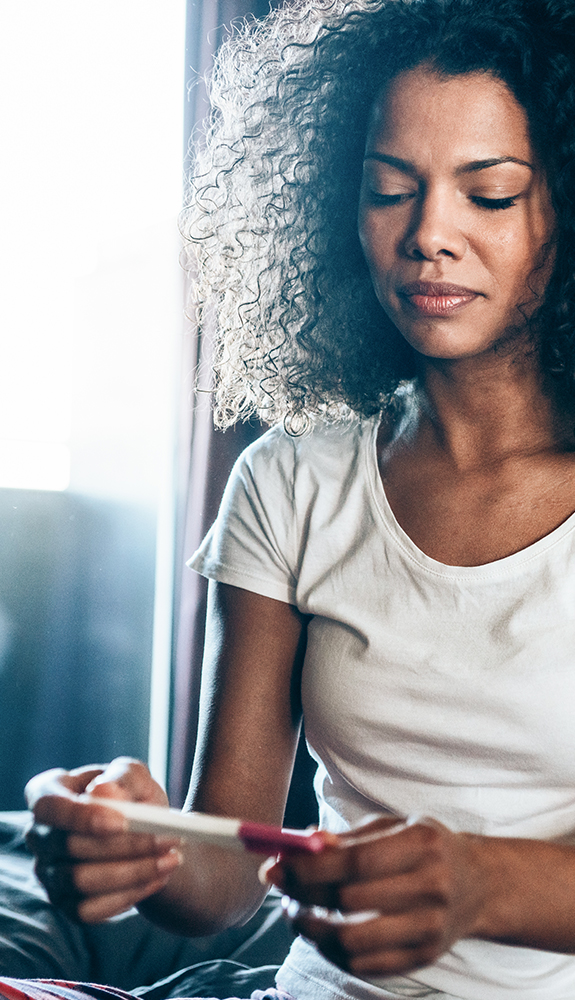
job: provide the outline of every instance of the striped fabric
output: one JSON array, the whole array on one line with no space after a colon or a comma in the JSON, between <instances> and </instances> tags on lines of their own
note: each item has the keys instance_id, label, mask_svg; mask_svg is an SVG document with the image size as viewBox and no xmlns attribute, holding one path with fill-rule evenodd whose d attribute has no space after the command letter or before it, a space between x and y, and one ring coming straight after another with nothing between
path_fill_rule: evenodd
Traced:
<instances>
[{"instance_id":1,"label":"striped fabric","mask_svg":"<svg viewBox=\"0 0 575 1000\"><path fill-rule=\"evenodd\" d=\"M113 987L103 986L98 984L71 982L59 980L37 979L15 979L3 977L0 980L0 1000L53 1000L57 998L61 1000L135 1000L135 995ZM284 991L272 988L267 990L255 990L252 994L250 1000L295 1000ZM232 997L227 1000L239 1000L239 998ZM188 1000L200 1000L200 998L188 998Z\"/></svg>"},{"instance_id":2,"label":"striped fabric","mask_svg":"<svg viewBox=\"0 0 575 1000\"><path fill-rule=\"evenodd\" d=\"M56 997L60 1000L86 1000L90 998L95 1000L134 1000L134 995L113 987L108 987L95 984L42 979L14 979L2 977L0 981L0 997L4 1000L52 1000Z\"/></svg>"}]
</instances>

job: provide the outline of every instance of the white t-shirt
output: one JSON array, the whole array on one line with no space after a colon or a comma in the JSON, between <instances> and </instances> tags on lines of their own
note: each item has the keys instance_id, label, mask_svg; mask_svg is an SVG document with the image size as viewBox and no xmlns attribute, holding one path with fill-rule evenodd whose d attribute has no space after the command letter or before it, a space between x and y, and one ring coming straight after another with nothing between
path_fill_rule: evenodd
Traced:
<instances>
[{"instance_id":1,"label":"white t-shirt","mask_svg":"<svg viewBox=\"0 0 575 1000\"><path fill-rule=\"evenodd\" d=\"M423 554L399 526L386 499L376 463L377 418L343 426L318 426L308 436L293 439L276 426L243 453L232 472L217 520L189 564L205 576L286 602L312 615L301 685L306 737L319 766L316 781L321 826L335 832L347 830L370 814L429 815L453 829L488 835L549 839L575 836L575 514L550 534L524 550L490 564L468 568L445 565ZM338 972L308 942L298 941L279 974L278 983L300 1000L318 1000L330 997L452 996L466 1000L575 1000L575 958L470 939L461 941L439 961L406 977L379 980L375 986Z\"/></svg>"}]
</instances>

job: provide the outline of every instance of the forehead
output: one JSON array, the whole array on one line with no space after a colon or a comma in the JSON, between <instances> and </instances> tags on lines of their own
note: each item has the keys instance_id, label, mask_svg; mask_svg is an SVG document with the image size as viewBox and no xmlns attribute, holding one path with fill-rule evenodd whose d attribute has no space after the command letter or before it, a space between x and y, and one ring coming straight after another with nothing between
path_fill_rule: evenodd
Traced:
<instances>
[{"instance_id":1,"label":"forehead","mask_svg":"<svg viewBox=\"0 0 575 1000\"><path fill-rule=\"evenodd\" d=\"M394 155L401 156L414 148L431 156L435 152L448 153L455 159L480 159L492 156L511 155L533 162L533 153L526 113L505 83L488 73L472 73L456 76L441 76L431 68L419 67L396 77L380 92L372 107L367 146L390 152L392 146Z\"/></svg>"}]
</instances>

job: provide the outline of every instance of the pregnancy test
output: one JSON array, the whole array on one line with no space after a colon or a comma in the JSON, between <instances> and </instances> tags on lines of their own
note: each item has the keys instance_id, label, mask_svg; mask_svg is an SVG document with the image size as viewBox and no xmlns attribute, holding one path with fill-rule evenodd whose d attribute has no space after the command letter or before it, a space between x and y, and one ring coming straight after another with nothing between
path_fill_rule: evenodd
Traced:
<instances>
[{"instance_id":1,"label":"pregnancy test","mask_svg":"<svg viewBox=\"0 0 575 1000\"><path fill-rule=\"evenodd\" d=\"M194 812L183 813L177 810L143 803L81 795L80 799L86 803L102 805L120 812L128 821L130 831L188 838L195 841L213 844L218 846L243 848L251 852L267 854L304 852L317 853L324 848L324 837L317 829L312 831L284 829L269 825Z\"/></svg>"}]
</instances>

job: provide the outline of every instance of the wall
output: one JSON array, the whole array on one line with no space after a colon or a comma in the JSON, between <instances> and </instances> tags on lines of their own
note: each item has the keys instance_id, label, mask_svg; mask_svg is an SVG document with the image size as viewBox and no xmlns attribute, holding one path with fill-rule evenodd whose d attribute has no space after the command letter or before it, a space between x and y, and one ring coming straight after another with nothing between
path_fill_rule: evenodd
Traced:
<instances>
[{"instance_id":1,"label":"wall","mask_svg":"<svg viewBox=\"0 0 575 1000\"><path fill-rule=\"evenodd\" d=\"M64 493L6 490L0 490L0 809L23 808L22 788L26 780L39 770L54 766L71 767L124 754L147 757L149 690L154 592L155 518L138 507Z\"/></svg>"}]
</instances>

